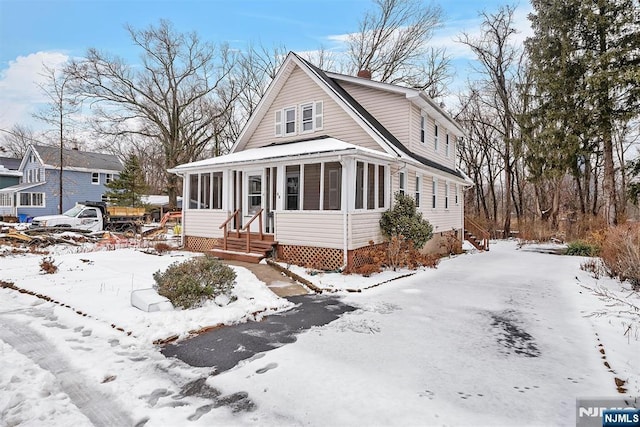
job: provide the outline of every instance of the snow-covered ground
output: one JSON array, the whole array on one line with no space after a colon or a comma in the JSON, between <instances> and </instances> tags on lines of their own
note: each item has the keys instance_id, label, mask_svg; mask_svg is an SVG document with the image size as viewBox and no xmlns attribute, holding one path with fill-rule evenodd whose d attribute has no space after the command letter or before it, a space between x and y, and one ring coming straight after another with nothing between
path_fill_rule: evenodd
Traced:
<instances>
[{"instance_id":1,"label":"snow-covered ground","mask_svg":"<svg viewBox=\"0 0 640 427\"><path fill-rule=\"evenodd\" d=\"M578 268L585 258L551 255L519 249L515 242L492 242L491 252L470 254L442 260L437 269L430 269L356 293L344 293L344 301L359 308L338 320L300 335L297 341L252 358L233 369L197 382L209 374L207 369L189 367L178 361L164 358L150 342L169 333L183 334L198 325L221 321L208 312L224 309L217 306L158 322L149 319L152 313L131 312L121 295L152 284L151 273L189 255L175 252L173 257L142 254L130 249L104 252L54 255L61 271L53 275L39 274L40 255L0 256L0 280L12 280L17 286L38 291L89 315L84 317L71 309L10 290L0 288L0 420L7 425L92 425L108 415L131 424L146 422L146 426L177 425L575 425L575 398L617 396L615 378L622 379L629 395L640 395L640 335L638 315L632 306L640 307L640 297L625 285L607 278L596 279ZM264 307L285 308L281 301L256 292ZM240 274L238 281L269 292L253 277ZM382 281L374 275L371 279L352 278L360 289ZM317 279L338 288L328 273ZM110 327L115 324L131 332L131 336ZM246 304L247 313L258 308Z\"/></svg>"}]
</instances>

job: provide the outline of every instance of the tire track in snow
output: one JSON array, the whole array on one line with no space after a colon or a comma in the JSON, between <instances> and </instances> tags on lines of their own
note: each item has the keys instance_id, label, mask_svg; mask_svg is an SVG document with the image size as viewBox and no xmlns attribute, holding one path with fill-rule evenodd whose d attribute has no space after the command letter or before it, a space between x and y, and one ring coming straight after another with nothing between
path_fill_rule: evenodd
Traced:
<instances>
[{"instance_id":1,"label":"tire track in snow","mask_svg":"<svg viewBox=\"0 0 640 427\"><path fill-rule=\"evenodd\" d=\"M61 388L84 415L97 427L106 426L129 426L133 425L131 418L117 407L108 395L93 387L83 378L73 371L63 356L46 338L24 323L11 320L0 315L0 338L5 342L40 366L54 375L58 381Z\"/></svg>"}]
</instances>

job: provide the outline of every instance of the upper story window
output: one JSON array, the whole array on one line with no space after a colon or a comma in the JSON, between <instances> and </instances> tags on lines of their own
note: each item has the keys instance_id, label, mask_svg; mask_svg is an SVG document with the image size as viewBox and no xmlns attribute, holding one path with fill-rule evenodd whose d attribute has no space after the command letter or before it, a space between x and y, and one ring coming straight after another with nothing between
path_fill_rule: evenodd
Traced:
<instances>
[{"instance_id":1,"label":"upper story window","mask_svg":"<svg viewBox=\"0 0 640 427\"><path fill-rule=\"evenodd\" d=\"M105 175L105 184L107 184L111 183L114 179L114 174L108 173L106 174Z\"/></svg>"},{"instance_id":2,"label":"upper story window","mask_svg":"<svg viewBox=\"0 0 640 427\"><path fill-rule=\"evenodd\" d=\"M438 151L439 139L439 126L436 124L434 124L434 150L437 151Z\"/></svg>"},{"instance_id":3,"label":"upper story window","mask_svg":"<svg viewBox=\"0 0 640 427\"><path fill-rule=\"evenodd\" d=\"M425 142L425 132L426 120L425 116L421 116L420 127L420 142L423 143Z\"/></svg>"},{"instance_id":4,"label":"upper story window","mask_svg":"<svg viewBox=\"0 0 640 427\"><path fill-rule=\"evenodd\" d=\"M100 177L98 172L93 172L92 175L92 179L91 183L95 185L100 184Z\"/></svg>"},{"instance_id":5,"label":"upper story window","mask_svg":"<svg viewBox=\"0 0 640 427\"><path fill-rule=\"evenodd\" d=\"M447 133L445 137L445 154L447 158L450 156L450 135Z\"/></svg>"},{"instance_id":6,"label":"upper story window","mask_svg":"<svg viewBox=\"0 0 640 427\"><path fill-rule=\"evenodd\" d=\"M406 173L404 172L400 172L399 175L399 190L400 194L404 195L406 191Z\"/></svg>"},{"instance_id":7,"label":"upper story window","mask_svg":"<svg viewBox=\"0 0 640 427\"><path fill-rule=\"evenodd\" d=\"M275 136L285 136L294 135L297 133L306 133L316 131L322 129L323 125L323 105L322 101L317 101L299 105L299 114L298 107L294 106L275 111Z\"/></svg>"},{"instance_id":8,"label":"upper story window","mask_svg":"<svg viewBox=\"0 0 640 427\"><path fill-rule=\"evenodd\" d=\"M284 124L285 135L291 135L296 133L296 108L286 108L284 110L285 126Z\"/></svg>"}]
</instances>

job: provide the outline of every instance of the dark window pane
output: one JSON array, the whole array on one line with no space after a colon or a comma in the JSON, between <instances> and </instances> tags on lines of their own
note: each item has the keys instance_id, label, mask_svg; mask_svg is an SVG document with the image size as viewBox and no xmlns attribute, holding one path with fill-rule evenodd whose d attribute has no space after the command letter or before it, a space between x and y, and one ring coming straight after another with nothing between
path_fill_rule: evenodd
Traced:
<instances>
[{"instance_id":1,"label":"dark window pane","mask_svg":"<svg viewBox=\"0 0 640 427\"><path fill-rule=\"evenodd\" d=\"M357 162L356 167L356 178L355 209L362 209L364 205L363 194L364 196L364 164L361 162Z\"/></svg>"},{"instance_id":2,"label":"dark window pane","mask_svg":"<svg viewBox=\"0 0 640 427\"><path fill-rule=\"evenodd\" d=\"M323 202L324 210L341 210L341 189L342 185L341 176L341 164L338 162L331 162L329 163L325 163L324 174L324 200Z\"/></svg>"},{"instance_id":3,"label":"dark window pane","mask_svg":"<svg viewBox=\"0 0 640 427\"><path fill-rule=\"evenodd\" d=\"M320 179L321 165L317 163L315 164L308 164L304 165L304 183L303 190L304 188L303 210L320 210Z\"/></svg>"}]
</instances>

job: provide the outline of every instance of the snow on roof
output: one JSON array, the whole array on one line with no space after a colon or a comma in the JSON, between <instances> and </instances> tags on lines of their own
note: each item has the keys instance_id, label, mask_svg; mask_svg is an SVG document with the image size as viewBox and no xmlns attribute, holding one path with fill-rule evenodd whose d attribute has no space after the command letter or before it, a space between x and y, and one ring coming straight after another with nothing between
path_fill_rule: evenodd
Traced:
<instances>
[{"instance_id":1,"label":"snow on roof","mask_svg":"<svg viewBox=\"0 0 640 427\"><path fill-rule=\"evenodd\" d=\"M218 165L252 162L313 154L342 153L346 152L361 153L394 159L395 157L383 152L370 149L351 144L338 139L324 136L309 140L278 144L273 144L259 148L251 149L180 165L170 170L170 172L179 172L185 170Z\"/></svg>"}]
</instances>

